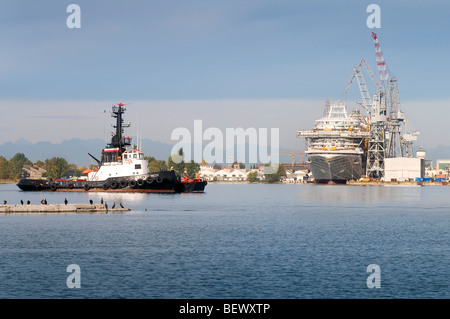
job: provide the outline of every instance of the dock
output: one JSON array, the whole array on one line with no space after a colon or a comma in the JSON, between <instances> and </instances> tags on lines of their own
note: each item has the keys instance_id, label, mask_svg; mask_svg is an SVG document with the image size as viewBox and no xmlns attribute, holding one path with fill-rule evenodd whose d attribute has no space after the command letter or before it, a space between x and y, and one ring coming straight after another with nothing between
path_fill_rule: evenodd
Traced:
<instances>
[{"instance_id":1,"label":"dock","mask_svg":"<svg viewBox=\"0 0 450 319\"><path fill-rule=\"evenodd\" d=\"M124 208L110 208L106 209L103 204L50 204L44 205L0 205L0 213L7 213L5 214L14 213L98 213L121 212L130 211L130 209Z\"/></svg>"},{"instance_id":2,"label":"dock","mask_svg":"<svg viewBox=\"0 0 450 319\"><path fill-rule=\"evenodd\" d=\"M347 181L347 185L369 186L447 186L450 184L447 182L426 182L404 181Z\"/></svg>"}]
</instances>

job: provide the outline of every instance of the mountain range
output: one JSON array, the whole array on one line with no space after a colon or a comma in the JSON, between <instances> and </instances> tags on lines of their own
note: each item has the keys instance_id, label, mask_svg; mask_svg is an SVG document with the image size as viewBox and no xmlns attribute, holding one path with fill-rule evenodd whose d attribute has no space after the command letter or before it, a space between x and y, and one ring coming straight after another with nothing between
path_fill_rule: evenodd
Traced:
<instances>
[{"instance_id":1,"label":"mountain range","mask_svg":"<svg viewBox=\"0 0 450 319\"><path fill-rule=\"evenodd\" d=\"M106 145L105 141L101 139L86 139L88 140L75 139L65 140L60 143L42 142L32 143L26 140L22 139L15 142L6 142L0 146L0 155L8 159L12 158L17 153L23 153L30 161L35 162L38 160L44 161L53 157L61 157L66 159L68 163L75 164L79 167L97 163L87 154L89 153L100 160L101 156L101 151ZM167 160L171 153L172 145L148 139L142 139L142 146L145 156L152 156L159 160Z\"/></svg>"}]
</instances>

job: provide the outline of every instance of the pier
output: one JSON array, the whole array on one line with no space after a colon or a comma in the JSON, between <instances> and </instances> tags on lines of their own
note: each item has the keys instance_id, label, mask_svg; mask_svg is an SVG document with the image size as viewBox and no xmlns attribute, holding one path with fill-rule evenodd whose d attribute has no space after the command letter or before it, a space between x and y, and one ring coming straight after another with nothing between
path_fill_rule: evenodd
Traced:
<instances>
[{"instance_id":1,"label":"pier","mask_svg":"<svg viewBox=\"0 0 450 319\"><path fill-rule=\"evenodd\" d=\"M130 209L124 208L110 208L106 209L102 204L49 204L47 205L0 205L0 213L12 214L15 213L98 213L121 212L130 211Z\"/></svg>"}]
</instances>

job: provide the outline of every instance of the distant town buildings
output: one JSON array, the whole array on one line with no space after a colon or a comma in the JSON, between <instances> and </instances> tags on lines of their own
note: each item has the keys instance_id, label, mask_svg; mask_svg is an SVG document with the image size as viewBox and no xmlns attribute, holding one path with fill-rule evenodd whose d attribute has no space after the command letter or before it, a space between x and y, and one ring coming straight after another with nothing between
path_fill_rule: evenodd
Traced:
<instances>
[{"instance_id":1,"label":"distant town buildings","mask_svg":"<svg viewBox=\"0 0 450 319\"><path fill-rule=\"evenodd\" d=\"M203 161L200 166L199 177L204 178L210 181L227 181L242 182L247 181L248 174L252 172L256 172L256 177L259 182L265 180L264 169L264 165L260 165L255 168L249 169L243 168L239 168L239 164L234 164L232 168L230 166L221 168L217 165L213 166ZM310 176L308 173L308 167L307 165L297 169L286 168L286 177L282 177L282 181L286 183L299 183L306 182Z\"/></svg>"},{"instance_id":2,"label":"distant town buildings","mask_svg":"<svg viewBox=\"0 0 450 319\"><path fill-rule=\"evenodd\" d=\"M428 178L435 179L436 181L440 181L444 180L447 181L449 180L450 164L450 160L446 159L440 159L436 160L436 167L433 167L431 161L429 161L429 165L426 166L425 171L425 177Z\"/></svg>"}]
</instances>

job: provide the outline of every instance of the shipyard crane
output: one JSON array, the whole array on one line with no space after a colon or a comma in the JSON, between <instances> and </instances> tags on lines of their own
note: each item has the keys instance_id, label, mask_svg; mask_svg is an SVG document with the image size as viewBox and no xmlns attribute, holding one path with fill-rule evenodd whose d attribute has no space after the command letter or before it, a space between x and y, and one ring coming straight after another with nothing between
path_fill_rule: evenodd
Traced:
<instances>
[{"instance_id":1,"label":"shipyard crane","mask_svg":"<svg viewBox=\"0 0 450 319\"><path fill-rule=\"evenodd\" d=\"M417 140L417 136L420 135L420 131L415 130L406 117L405 118L403 127L402 125L401 136L401 141L405 156L409 157L414 155L413 154L413 142Z\"/></svg>"},{"instance_id":2,"label":"shipyard crane","mask_svg":"<svg viewBox=\"0 0 450 319\"><path fill-rule=\"evenodd\" d=\"M357 79L358 84L362 99L361 105L366 111L368 115L370 136L368 143L366 165L366 176L377 178L382 177L384 168L385 146L384 139L386 127L386 93L384 87L378 82L371 69L363 58L353 69L353 73L344 92L346 94L354 79ZM361 68L365 68L377 90L372 99L368 90Z\"/></svg>"},{"instance_id":3,"label":"shipyard crane","mask_svg":"<svg viewBox=\"0 0 450 319\"><path fill-rule=\"evenodd\" d=\"M361 69L362 66L364 66L372 81L378 91L382 91L383 89L379 82L377 80L374 74L369 66L365 60L361 58L361 60L353 69L352 77L350 79L344 92L345 95L356 77L357 81L362 99L361 105L367 112L370 116L372 104L372 99L369 92L363 75Z\"/></svg>"},{"instance_id":4,"label":"shipyard crane","mask_svg":"<svg viewBox=\"0 0 450 319\"><path fill-rule=\"evenodd\" d=\"M384 85L389 84L389 110L388 127L385 138L386 140L386 158L401 157L411 157L413 152L412 146L420 132L414 130L408 121L405 115L401 109L398 86L398 76L392 76L389 78L385 61L377 35L372 32L372 36L374 40L377 65L379 71L380 79Z\"/></svg>"},{"instance_id":5,"label":"shipyard crane","mask_svg":"<svg viewBox=\"0 0 450 319\"><path fill-rule=\"evenodd\" d=\"M398 81L396 76L392 76L390 80L389 95L390 98L389 129L388 133L386 137L387 141L387 152L386 157L390 158L397 157L402 157L406 155L402 146L401 139L401 127L404 122L405 118L404 113L400 110L400 105L398 87Z\"/></svg>"},{"instance_id":6,"label":"shipyard crane","mask_svg":"<svg viewBox=\"0 0 450 319\"><path fill-rule=\"evenodd\" d=\"M302 164L303 160L303 152L302 154L301 152L295 153L293 149L292 152L280 152L279 155L282 156L291 156L292 158L292 168L294 168L295 162L295 157L296 155L300 156L300 162L298 163Z\"/></svg>"},{"instance_id":7,"label":"shipyard crane","mask_svg":"<svg viewBox=\"0 0 450 319\"><path fill-rule=\"evenodd\" d=\"M377 34L376 34L372 31L372 36L374 40L376 57L377 67L378 69L381 82L382 85L385 86L388 84L389 80L389 76L387 70L385 61L384 56L382 52L381 47L379 43Z\"/></svg>"}]
</instances>

